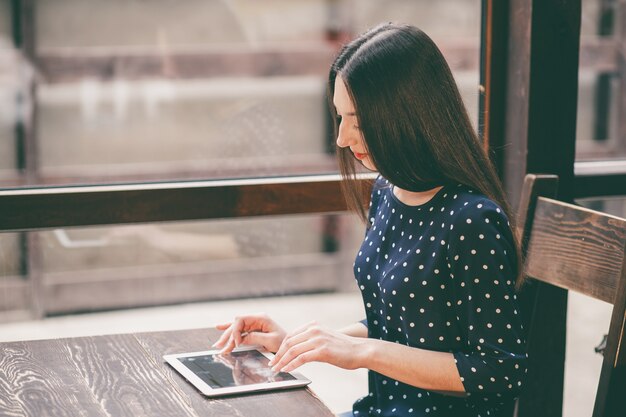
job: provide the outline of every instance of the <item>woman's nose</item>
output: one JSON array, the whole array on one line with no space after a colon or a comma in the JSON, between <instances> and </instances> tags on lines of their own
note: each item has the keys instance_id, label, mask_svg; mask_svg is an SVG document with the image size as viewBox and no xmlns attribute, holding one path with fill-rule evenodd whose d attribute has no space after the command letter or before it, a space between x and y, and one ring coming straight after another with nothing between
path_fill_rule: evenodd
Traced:
<instances>
[{"instance_id":1,"label":"woman's nose","mask_svg":"<svg viewBox=\"0 0 626 417\"><path fill-rule=\"evenodd\" d=\"M344 131L340 125L338 133L338 135L336 140L337 146L342 147L347 147L356 144L356 138Z\"/></svg>"}]
</instances>

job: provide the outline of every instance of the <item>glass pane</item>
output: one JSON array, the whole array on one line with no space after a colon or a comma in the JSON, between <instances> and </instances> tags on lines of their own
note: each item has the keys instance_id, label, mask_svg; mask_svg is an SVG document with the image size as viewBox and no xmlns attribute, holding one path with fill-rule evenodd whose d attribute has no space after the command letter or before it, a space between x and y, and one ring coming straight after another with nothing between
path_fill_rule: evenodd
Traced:
<instances>
[{"instance_id":1,"label":"glass pane","mask_svg":"<svg viewBox=\"0 0 626 417\"><path fill-rule=\"evenodd\" d=\"M593 408L601 370L603 357L593 349L602 342L603 335L607 334L611 317L612 305L574 292L569 292L568 299L567 326L563 415L571 417L587 417L593 415Z\"/></svg>"},{"instance_id":2,"label":"glass pane","mask_svg":"<svg viewBox=\"0 0 626 417\"><path fill-rule=\"evenodd\" d=\"M353 288L352 265L364 229L352 215L299 215L237 220L202 221L62 229L30 233L27 247L20 246L20 235L4 235L0 241L0 254L4 260L0 277L17 278L37 290L46 314L53 314L220 299L330 291ZM17 277L24 251L28 251L33 261L26 277ZM0 307L11 303L10 292L0 290Z\"/></svg>"},{"instance_id":3,"label":"glass pane","mask_svg":"<svg viewBox=\"0 0 626 417\"><path fill-rule=\"evenodd\" d=\"M21 264L25 257L25 235L13 233L0 234L0 323L13 320L26 318L31 315L32 302L30 288L30 284L25 273L26 265Z\"/></svg>"},{"instance_id":4,"label":"glass pane","mask_svg":"<svg viewBox=\"0 0 626 417\"><path fill-rule=\"evenodd\" d=\"M594 210L599 211L623 218L626 218L626 197L615 197L613 198L596 198L578 199L576 202L582 206Z\"/></svg>"},{"instance_id":5,"label":"glass pane","mask_svg":"<svg viewBox=\"0 0 626 417\"><path fill-rule=\"evenodd\" d=\"M13 43L11 20L11 0L0 0L0 187L7 178L13 183L17 181L15 138L15 127L18 116L18 107L17 102L18 96L22 91L23 83L21 79L22 61Z\"/></svg>"},{"instance_id":6,"label":"glass pane","mask_svg":"<svg viewBox=\"0 0 626 417\"><path fill-rule=\"evenodd\" d=\"M115 268L225 260L273 257L292 257L321 251L321 229L325 218L295 216L286 218L235 220L225 220L206 222L172 223L64 229L39 233L40 243L44 249L42 253L42 268L45 273L51 273L106 268ZM305 232L295 234L296 229Z\"/></svg>"},{"instance_id":7,"label":"glass pane","mask_svg":"<svg viewBox=\"0 0 626 417\"><path fill-rule=\"evenodd\" d=\"M5 233L0 235L0 279L6 277L16 277L22 275L23 272L20 263L22 249L21 244L23 237L21 234L15 233Z\"/></svg>"},{"instance_id":8,"label":"glass pane","mask_svg":"<svg viewBox=\"0 0 626 417\"><path fill-rule=\"evenodd\" d=\"M11 0L0 0L0 38L2 38L4 42L9 43L11 40Z\"/></svg>"},{"instance_id":9,"label":"glass pane","mask_svg":"<svg viewBox=\"0 0 626 417\"><path fill-rule=\"evenodd\" d=\"M43 176L52 180L66 178L79 182L83 176L94 179L138 178L159 179L200 177L264 176L273 174L331 170L332 158L325 151L325 127L322 102L323 81L309 77L282 77L267 79L184 81L140 81L134 82L118 81L110 85L86 81L73 85L42 86L39 93L39 124L43 127L40 132L40 169Z\"/></svg>"},{"instance_id":10,"label":"glass pane","mask_svg":"<svg viewBox=\"0 0 626 417\"><path fill-rule=\"evenodd\" d=\"M582 5L581 44L579 71L576 156L577 160L626 159L626 127L624 113L626 109L623 98L625 94L626 68L620 56L626 34L626 28L621 26L622 19L618 17L625 11L624 3L604 0L583 0Z\"/></svg>"},{"instance_id":11,"label":"glass pane","mask_svg":"<svg viewBox=\"0 0 626 417\"><path fill-rule=\"evenodd\" d=\"M36 111L23 122L32 134L17 140L28 151L22 164L29 168L18 177L15 160L0 159L0 181L6 185L77 184L284 175L336 172L326 105L325 84L329 65L342 42L382 21L402 21L422 27L440 46L451 65L469 111L476 124L478 112L480 1L373 1L335 0L209 1L191 0L174 4L169 0L137 1L56 0L35 2L34 20L25 26L33 29L37 66ZM16 155L14 123L12 119L4 132L2 155Z\"/></svg>"}]
</instances>

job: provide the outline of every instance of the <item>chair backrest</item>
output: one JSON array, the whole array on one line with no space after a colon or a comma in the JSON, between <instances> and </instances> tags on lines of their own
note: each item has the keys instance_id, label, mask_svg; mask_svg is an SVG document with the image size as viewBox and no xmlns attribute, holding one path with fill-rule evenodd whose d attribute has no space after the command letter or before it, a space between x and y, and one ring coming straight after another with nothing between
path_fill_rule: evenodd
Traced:
<instances>
[{"instance_id":1,"label":"chair backrest","mask_svg":"<svg viewBox=\"0 0 626 417\"><path fill-rule=\"evenodd\" d=\"M562 417L567 291L574 291L613 304L613 309L594 409L593 417L626 416L626 348L624 340L626 299L626 219L617 217L546 197L555 195L558 180L555 176L528 175L525 180L519 218L527 280L520 294L528 335L529 368L527 385L518 402L517 417Z\"/></svg>"}]
</instances>

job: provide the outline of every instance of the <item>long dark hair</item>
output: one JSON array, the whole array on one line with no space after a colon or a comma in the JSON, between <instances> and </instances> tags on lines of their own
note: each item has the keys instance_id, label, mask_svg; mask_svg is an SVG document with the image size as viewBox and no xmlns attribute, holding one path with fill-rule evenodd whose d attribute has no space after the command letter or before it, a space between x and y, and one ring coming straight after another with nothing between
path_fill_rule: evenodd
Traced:
<instances>
[{"instance_id":1,"label":"long dark hair","mask_svg":"<svg viewBox=\"0 0 626 417\"><path fill-rule=\"evenodd\" d=\"M518 266L521 261L514 220L498 176L472 125L449 67L442 54L435 44L424 32L412 26L388 23L372 28L343 47L331 67L328 82L328 90L331 112L336 113L332 102L336 77L340 75L354 104L357 119L370 157L380 174L396 186L411 191L425 191L440 185L460 183L480 192L500 205L509 218L518 254ZM367 224L365 194L362 182L356 180L355 160L349 149L337 147L337 154L343 179L342 185L348 205ZM335 133L339 129L335 121Z\"/></svg>"}]
</instances>

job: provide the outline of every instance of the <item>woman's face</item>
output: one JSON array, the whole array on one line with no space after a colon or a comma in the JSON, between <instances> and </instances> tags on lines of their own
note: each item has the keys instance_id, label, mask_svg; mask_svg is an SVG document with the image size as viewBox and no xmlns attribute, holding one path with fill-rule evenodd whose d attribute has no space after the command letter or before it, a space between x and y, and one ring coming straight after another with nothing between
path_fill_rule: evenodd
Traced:
<instances>
[{"instance_id":1,"label":"woman's face","mask_svg":"<svg viewBox=\"0 0 626 417\"><path fill-rule=\"evenodd\" d=\"M335 81L333 101L339 120L338 136L336 142L338 146L343 148L349 147L355 158L359 160L368 170L377 171L367 150L362 133L359 127L354 105L351 99L344 82L338 74Z\"/></svg>"}]
</instances>

